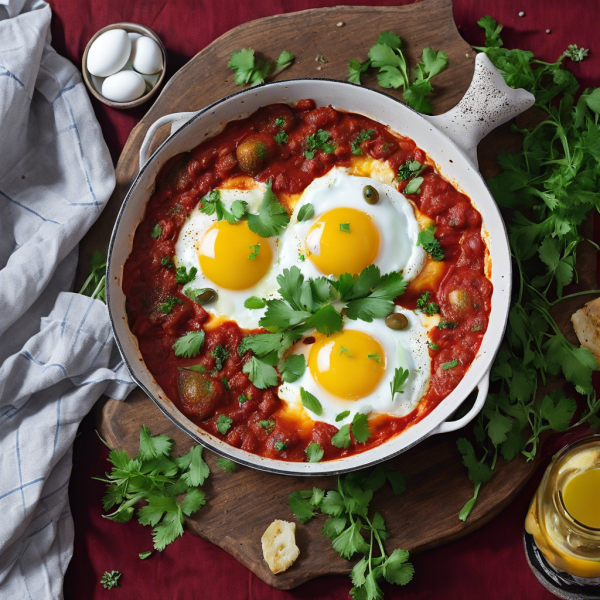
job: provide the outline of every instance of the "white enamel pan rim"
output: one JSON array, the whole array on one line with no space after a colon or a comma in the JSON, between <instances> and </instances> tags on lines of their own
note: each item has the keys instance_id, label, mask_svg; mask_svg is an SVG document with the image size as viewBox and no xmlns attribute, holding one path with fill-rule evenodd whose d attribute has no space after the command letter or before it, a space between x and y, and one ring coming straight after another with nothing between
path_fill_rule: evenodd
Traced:
<instances>
[{"instance_id":1,"label":"white enamel pan rim","mask_svg":"<svg viewBox=\"0 0 600 600\"><path fill-rule=\"evenodd\" d=\"M242 90L218 101L199 111L160 146L143 166L127 194L120 210L109 246L108 269L107 303L117 345L133 378L168 418L195 440L218 454L250 467L272 472L291 475L316 475L344 473L376 464L400 454L432 434L444 429L444 422L456 411L471 392L479 386L478 406L487 393L490 366L497 351L505 329L510 298L511 277L506 230L498 210L484 181L462 149L457 146L446 134L431 125L424 117L385 93L337 80L313 79L297 79L267 84L258 88ZM465 177L477 177L486 191L485 198L478 198L477 206L485 202L493 204L500 230L494 231L494 241L505 247L508 258L505 262L505 289L502 294L501 321L488 329L482 342L482 349L486 344L486 338L493 338L491 348L479 354L455 390L429 414L407 430L384 443L367 451L337 460L318 463L302 463L283 461L262 457L233 447L199 428L177 410L173 404L155 383L156 390L151 390L142 380L142 372L148 373L138 349L128 340L122 340L118 333L117 321L125 318L124 306L116 307L111 295L112 285L120 285L121 273L113 273L113 268L121 269L122 265L114 266L113 253L119 236L132 235L131 231L120 232L119 228L130 201L146 171L151 168L160 156L167 153L174 140L209 112L232 100L253 95L268 95L266 91L276 88L286 89L298 85L307 86L303 97L311 97L311 86L343 86L343 90L354 90L383 97L412 118L421 120L428 130L435 130L452 151L457 160L464 161ZM450 431L464 425L478 414L471 411L457 422L448 422L446 430ZM499 304L500 298L493 302L492 310ZM265 104L278 101L266 99ZM147 189L144 209L149 195ZM381 122L376 115L368 115ZM494 272L494 260L492 260L492 275ZM343 110L343 106L336 107Z\"/></svg>"}]
</instances>

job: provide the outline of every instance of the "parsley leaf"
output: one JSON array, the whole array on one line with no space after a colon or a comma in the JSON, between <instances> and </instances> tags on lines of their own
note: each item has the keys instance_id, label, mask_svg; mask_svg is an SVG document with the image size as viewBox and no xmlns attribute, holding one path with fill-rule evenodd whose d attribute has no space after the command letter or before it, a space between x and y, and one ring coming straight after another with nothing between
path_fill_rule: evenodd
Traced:
<instances>
[{"instance_id":1,"label":"parsley leaf","mask_svg":"<svg viewBox=\"0 0 600 600\"><path fill-rule=\"evenodd\" d=\"M157 222L153 227L150 234L153 239L157 239L161 234L162 232L162 228Z\"/></svg>"},{"instance_id":2,"label":"parsley leaf","mask_svg":"<svg viewBox=\"0 0 600 600\"><path fill-rule=\"evenodd\" d=\"M417 246L422 246L424 249L431 257L435 261L439 261L444 260L445 254L438 241L434 236L435 230L435 226L431 225L419 232L417 240Z\"/></svg>"},{"instance_id":3,"label":"parsley leaf","mask_svg":"<svg viewBox=\"0 0 600 600\"><path fill-rule=\"evenodd\" d=\"M252 296L246 299L244 303L244 307L250 309L260 309L266 307L266 302L262 299L255 296Z\"/></svg>"},{"instance_id":4,"label":"parsley leaf","mask_svg":"<svg viewBox=\"0 0 600 600\"><path fill-rule=\"evenodd\" d=\"M441 368L444 370L449 370L454 368L459 365L458 364L459 360L455 358L451 361L447 362L441 364Z\"/></svg>"},{"instance_id":5,"label":"parsley leaf","mask_svg":"<svg viewBox=\"0 0 600 600\"><path fill-rule=\"evenodd\" d=\"M274 449L279 452L283 451L283 450L287 449L287 443L284 441L279 440L274 443Z\"/></svg>"},{"instance_id":6,"label":"parsley leaf","mask_svg":"<svg viewBox=\"0 0 600 600\"><path fill-rule=\"evenodd\" d=\"M295 57L290 51L284 50L280 55L275 66L265 60L256 58L254 50L250 49L244 49L233 52L227 66L235 72L234 81L236 85L241 85L250 84L254 86L264 83L266 77L276 68L278 73L294 61Z\"/></svg>"},{"instance_id":7,"label":"parsley leaf","mask_svg":"<svg viewBox=\"0 0 600 600\"><path fill-rule=\"evenodd\" d=\"M567 50L562 55L566 56L575 62L579 62L583 60L588 55L589 51L588 49L578 48L577 44L573 44L568 46Z\"/></svg>"},{"instance_id":8,"label":"parsley leaf","mask_svg":"<svg viewBox=\"0 0 600 600\"><path fill-rule=\"evenodd\" d=\"M288 498L288 505L292 513L299 519L301 523L307 523L314 515L314 507L309 501L302 496L302 492L298 491L293 491Z\"/></svg>"},{"instance_id":9,"label":"parsley leaf","mask_svg":"<svg viewBox=\"0 0 600 600\"><path fill-rule=\"evenodd\" d=\"M222 371L225 361L229 358L229 353L227 349L221 345L217 345L212 352L212 355L215 359L215 371Z\"/></svg>"},{"instance_id":10,"label":"parsley leaf","mask_svg":"<svg viewBox=\"0 0 600 600\"><path fill-rule=\"evenodd\" d=\"M226 435L230 428L233 422L231 418L223 414L220 414L217 420L217 429L222 435Z\"/></svg>"},{"instance_id":11,"label":"parsley leaf","mask_svg":"<svg viewBox=\"0 0 600 600\"><path fill-rule=\"evenodd\" d=\"M280 204L272 190L272 180L269 180L266 191L258 210L258 214L247 214L248 228L253 232L264 238L275 236L281 234L289 222L290 218L285 208Z\"/></svg>"},{"instance_id":12,"label":"parsley leaf","mask_svg":"<svg viewBox=\"0 0 600 600\"><path fill-rule=\"evenodd\" d=\"M368 425L368 419L366 415L361 413L356 413L352 421L351 428L352 434L357 442L362 443L366 442L371 436L371 434Z\"/></svg>"},{"instance_id":13,"label":"parsley leaf","mask_svg":"<svg viewBox=\"0 0 600 600\"><path fill-rule=\"evenodd\" d=\"M275 142L280 143L278 144L284 145L288 142L289 138L289 136L286 132L282 130L282 131L278 132L274 137Z\"/></svg>"},{"instance_id":14,"label":"parsley leaf","mask_svg":"<svg viewBox=\"0 0 600 600\"><path fill-rule=\"evenodd\" d=\"M295 58L295 56L289 51L285 50L281 52L280 56L279 56L276 64L277 68L280 68L292 62Z\"/></svg>"},{"instance_id":15,"label":"parsley leaf","mask_svg":"<svg viewBox=\"0 0 600 600\"><path fill-rule=\"evenodd\" d=\"M402 389L408 378L410 374L409 370L398 366L395 370L393 379L390 383L390 388L393 401L396 393L405 393Z\"/></svg>"},{"instance_id":16,"label":"parsley leaf","mask_svg":"<svg viewBox=\"0 0 600 600\"><path fill-rule=\"evenodd\" d=\"M424 313L429 315L433 315L439 312L440 309L438 304L429 300L431 293L426 290L416 302L416 307Z\"/></svg>"},{"instance_id":17,"label":"parsley leaf","mask_svg":"<svg viewBox=\"0 0 600 600\"><path fill-rule=\"evenodd\" d=\"M171 258L171 257L166 256L161 259L161 265L169 269L174 268L174 264Z\"/></svg>"},{"instance_id":18,"label":"parsley leaf","mask_svg":"<svg viewBox=\"0 0 600 600\"><path fill-rule=\"evenodd\" d=\"M263 420L259 421L259 426L264 429L269 434L271 434L274 429L276 425L276 422L272 420Z\"/></svg>"},{"instance_id":19,"label":"parsley leaf","mask_svg":"<svg viewBox=\"0 0 600 600\"><path fill-rule=\"evenodd\" d=\"M204 342L205 337L205 333L202 329L201 331L195 331L187 333L178 339L172 347L177 357L192 358L199 354Z\"/></svg>"},{"instance_id":20,"label":"parsley leaf","mask_svg":"<svg viewBox=\"0 0 600 600\"><path fill-rule=\"evenodd\" d=\"M313 395L302 387L301 386L300 391L301 399L303 406L318 416L322 415L322 406L318 399Z\"/></svg>"},{"instance_id":21,"label":"parsley leaf","mask_svg":"<svg viewBox=\"0 0 600 600\"><path fill-rule=\"evenodd\" d=\"M221 199L220 190L215 189L201 199L202 205L201 212L208 215L216 215L217 220L220 221L224 219L231 224L239 222L246 214L247 202L239 200L234 200L231 205L229 210L226 209L224 204Z\"/></svg>"},{"instance_id":22,"label":"parsley leaf","mask_svg":"<svg viewBox=\"0 0 600 600\"><path fill-rule=\"evenodd\" d=\"M324 450L318 442L312 442L306 449L305 451L309 462L320 462L324 455Z\"/></svg>"},{"instance_id":23,"label":"parsley leaf","mask_svg":"<svg viewBox=\"0 0 600 600\"><path fill-rule=\"evenodd\" d=\"M300 354L294 354L289 357L282 365L280 370L282 382L291 383L299 379L304 374L306 367L306 359L304 355Z\"/></svg>"},{"instance_id":24,"label":"parsley leaf","mask_svg":"<svg viewBox=\"0 0 600 600\"><path fill-rule=\"evenodd\" d=\"M314 206L310 203L305 203L298 212L297 219L300 222L310 220L314 215Z\"/></svg>"},{"instance_id":25,"label":"parsley leaf","mask_svg":"<svg viewBox=\"0 0 600 600\"><path fill-rule=\"evenodd\" d=\"M335 447L342 448L347 448L351 445L350 430L350 426L351 425L347 424L342 426L336 434L331 438L331 442Z\"/></svg>"},{"instance_id":26,"label":"parsley leaf","mask_svg":"<svg viewBox=\"0 0 600 600\"><path fill-rule=\"evenodd\" d=\"M278 381L277 372L274 367L254 355L248 362L244 364L242 371L247 374L251 382L259 389L265 389L277 385Z\"/></svg>"},{"instance_id":27,"label":"parsley leaf","mask_svg":"<svg viewBox=\"0 0 600 600\"><path fill-rule=\"evenodd\" d=\"M415 160L411 160L413 161L408 161L403 165L399 167L398 174L396 178L396 181L408 180L413 177L419 174L426 166Z\"/></svg>"},{"instance_id":28,"label":"parsley leaf","mask_svg":"<svg viewBox=\"0 0 600 600\"><path fill-rule=\"evenodd\" d=\"M232 461L228 459L223 457L219 457L216 462L217 466L227 473L233 473L236 468L236 464Z\"/></svg>"},{"instance_id":29,"label":"parsley leaf","mask_svg":"<svg viewBox=\"0 0 600 600\"><path fill-rule=\"evenodd\" d=\"M361 85L361 75L367 71L371 64L370 60L366 60L363 64L356 60L351 60L348 64L348 81L356 84Z\"/></svg>"},{"instance_id":30,"label":"parsley leaf","mask_svg":"<svg viewBox=\"0 0 600 600\"><path fill-rule=\"evenodd\" d=\"M139 558L142 560L144 560L152 555L152 551L146 551L148 552L139 553Z\"/></svg>"}]
</instances>

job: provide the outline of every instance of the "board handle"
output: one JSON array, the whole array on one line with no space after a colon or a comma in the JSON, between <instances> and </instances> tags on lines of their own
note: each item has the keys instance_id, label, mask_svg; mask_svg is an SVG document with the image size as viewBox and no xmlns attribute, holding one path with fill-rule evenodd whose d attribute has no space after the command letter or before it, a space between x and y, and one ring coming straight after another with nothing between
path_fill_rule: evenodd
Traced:
<instances>
[{"instance_id":1,"label":"board handle","mask_svg":"<svg viewBox=\"0 0 600 600\"><path fill-rule=\"evenodd\" d=\"M458 105L442 115L423 117L448 136L457 146L463 150L476 167L478 167L477 152L477 145L489 132L534 105L535 97L529 92L521 88L515 89L508 86L499 72L484 53L479 53L476 58L473 79L467 91Z\"/></svg>"},{"instance_id":2,"label":"board handle","mask_svg":"<svg viewBox=\"0 0 600 600\"><path fill-rule=\"evenodd\" d=\"M183 112L166 115L160 118L151 125L146 133L141 145L139 155L139 166L140 170L146 163L150 155L150 148L154 135L161 127L170 123L172 124L170 134L174 133L197 113L195 112Z\"/></svg>"},{"instance_id":3,"label":"board handle","mask_svg":"<svg viewBox=\"0 0 600 600\"><path fill-rule=\"evenodd\" d=\"M440 424L430 435L434 435L451 432L464 427L476 417L484 406L488 394L490 375L490 371L488 370L477 385L478 391L474 405L468 412L468 413L459 419L454 421L446 421Z\"/></svg>"}]
</instances>

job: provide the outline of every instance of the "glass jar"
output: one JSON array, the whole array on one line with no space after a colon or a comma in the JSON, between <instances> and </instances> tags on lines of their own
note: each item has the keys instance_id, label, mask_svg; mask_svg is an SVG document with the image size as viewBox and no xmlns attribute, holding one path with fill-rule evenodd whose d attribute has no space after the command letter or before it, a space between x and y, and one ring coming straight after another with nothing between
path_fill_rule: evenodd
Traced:
<instances>
[{"instance_id":1,"label":"glass jar","mask_svg":"<svg viewBox=\"0 0 600 600\"><path fill-rule=\"evenodd\" d=\"M531 503L525 522L525 530L533 536L536 546L557 573L565 572L571 575L568 581L584 585L600 585L600 435L592 435L570 444L557 453L545 473L541 483Z\"/></svg>"}]
</instances>

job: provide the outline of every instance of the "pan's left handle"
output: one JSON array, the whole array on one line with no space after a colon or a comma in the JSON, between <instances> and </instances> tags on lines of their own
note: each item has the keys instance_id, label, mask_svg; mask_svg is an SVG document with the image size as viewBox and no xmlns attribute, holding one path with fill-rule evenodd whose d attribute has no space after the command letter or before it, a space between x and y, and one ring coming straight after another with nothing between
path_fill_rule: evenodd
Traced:
<instances>
[{"instance_id":1,"label":"pan's left handle","mask_svg":"<svg viewBox=\"0 0 600 600\"><path fill-rule=\"evenodd\" d=\"M148 159L150 154L150 148L154 135L161 127L170 123L172 123L170 135L174 133L185 123L197 113L195 112L183 112L179 113L175 113L163 116L153 123L148 130L140 147L139 160L139 166L140 170L144 166Z\"/></svg>"},{"instance_id":2,"label":"pan's left handle","mask_svg":"<svg viewBox=\"0 0 600 600\"><path fill-rule=\"evenodd\" d=\"M455 431L465 426L473 420L477 416L484 406L488 393L490 378L490 371L488 370L477 385L478 391L476 399L473 406L466 415L459 419L454 421L446 421L440 424L430 435L433 435Z\"/></svg>"}]
</instances>

